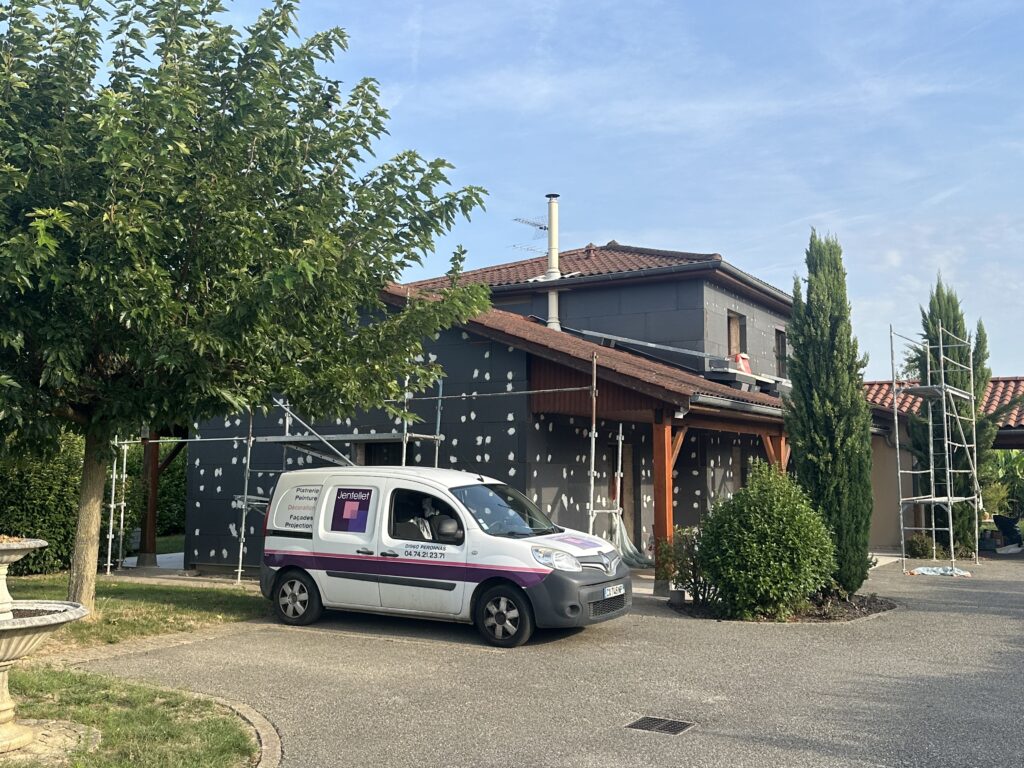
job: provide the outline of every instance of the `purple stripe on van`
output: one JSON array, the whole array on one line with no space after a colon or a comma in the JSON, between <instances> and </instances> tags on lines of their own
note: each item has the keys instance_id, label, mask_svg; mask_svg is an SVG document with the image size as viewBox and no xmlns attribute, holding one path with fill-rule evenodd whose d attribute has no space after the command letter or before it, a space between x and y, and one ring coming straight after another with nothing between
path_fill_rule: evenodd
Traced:
<instances>
[{"instance_id":1,"label":"purple stripe on van","mask_svg":"<svg viewBox=\"0 0 1024 768\"><path fill-rule=\"evenodd\" d=\"M317 570L440 580L460 581L478 583L496 576L505 577L524 588L539 584L548 573L544 571L498 567L481 567L455 563L410 561L399 558L379 558L368 556L334 556L309 553L272 551L265 553L265 564L275 568L294 566L309 570Z\"/></svg>"}]
</instances>

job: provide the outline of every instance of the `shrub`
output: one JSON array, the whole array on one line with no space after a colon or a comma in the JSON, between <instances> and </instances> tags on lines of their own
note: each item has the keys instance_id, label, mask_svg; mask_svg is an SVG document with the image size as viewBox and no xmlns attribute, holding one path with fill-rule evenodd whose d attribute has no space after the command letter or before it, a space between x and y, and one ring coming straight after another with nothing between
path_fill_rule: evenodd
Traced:
<instances>
[{"instance_id":1,"label":"shrub","mask_svg":"<svg viewBox=\"0 0 1024 768\"><path fill-rule=\"evenodd\" d=\"M731 499L718 503L706 520L700 542L700 561L707 579L716 590L719 609L728 618L749 619L759 617L783 619L816 592L830 584L835 567L835 547L830 533L806 494L792 478L763 462L753 462L747 486L739 490Z\"/></svg>"},{"instance_id":2,"label":"shrub","mask_svg":"<svg viewBox=\"0 0 1024 768\"><path fill-rule=\"evenodd\" d=\"M6 456L0 459L0 534L45 539L49 547L34 552L12 566L12 574L48 573L64 569L69 565L74 543L84 442L80 436L66 433L59 437L59 450L52 454L43 456Z\"/></svg>"},{"instance_id":3,"label":"shrub","mask_svg":"<svg viewBox=\"0 0 1024 768\"><path fill-rule=\"evenodd\" d=\"M704 605L713 601L714 589L704 576L699 554L701 535L701 529L697 527L678 527L674 529L672 542L664 540L659 541L657 554L658 572L655 578L670 581L675 589L684 590L697 605Z\"/></svg>"}]
</instances>

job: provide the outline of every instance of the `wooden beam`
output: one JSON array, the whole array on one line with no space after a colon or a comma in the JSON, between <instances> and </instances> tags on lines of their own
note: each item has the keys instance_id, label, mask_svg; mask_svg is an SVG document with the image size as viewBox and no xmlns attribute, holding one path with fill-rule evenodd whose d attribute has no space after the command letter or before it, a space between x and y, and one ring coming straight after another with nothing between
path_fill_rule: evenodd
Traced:
<instances>
[{"instance_id":1,"label":"wooden beam","mask_svg":"<svg viewBox=\"0 0 1024 768\"><path fill-rule=\"evenodd\" d=\"M791 454L791 445L786 435L784 434L778 438L781 447L780 454L780 467L784 473L788 466Z\"/></svg>"},{"instance_id":2,"label":"wooden beam","mask_svg":"<svg viewBox=\"0 0 1024 768\"><path fill-rule=\"evenodd\" d=\"M780 436L783 431L782 422L749 422L719 418L702 417L691 413L686 414L685 423L689 428L761 436L766 435Z\"/></svg>"},{"instance_id":3,"label":"wooden beam","mask_svg":"<svg viewBox=\"0 0 1024 768\"><path fill-rule=\"evenodd\" d=\"M158 474L162 474L165 469L169 466L183 449L187 443L181 442L175 444L168 456L159 464L158 470Z\"/></svg>"},{"instance_id":4,"label":"wooden beam","mask_svg":"<svg viewBox=\"0 0 1024 768\"><path fill-rule=\"evenodd\" d=\"M773 436L763 432L760 436L763 442L769 463L778 466L778 455L776 451L776 447L774 443Z\"/></svg>"},{"instance_id":5,"label":"wooden beam","mask_svg":"<svg viewBox=\"0 0 1024 768\"><path fill-rule=\"evenodd\" d=\"M673 437L671 459L670 467L674 468L681 450L686 433L687 435L688 427L677 428Z\"/></svg>"},{"instance_id":6,"label":"wooden beam","mask_svg":"<svg viewBox=\"0 0 1024 768\"><path fill-rule=\"evenodd\" d=\"M672 425L668 418L653 425L653 448L654 534L656 541L671 540L673 527L672 506Z\"/></svg>"}]
</instances>

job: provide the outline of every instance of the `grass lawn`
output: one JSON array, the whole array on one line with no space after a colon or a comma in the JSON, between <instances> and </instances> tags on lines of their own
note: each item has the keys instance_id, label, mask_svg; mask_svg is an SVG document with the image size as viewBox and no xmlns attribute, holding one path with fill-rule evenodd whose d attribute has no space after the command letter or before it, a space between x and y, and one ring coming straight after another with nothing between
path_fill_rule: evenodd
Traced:
<instances>
[{"instance_id":1,"label":"grass lawn","mask_svg":"<svg viewBox=\"0 0 1024 768\"><path fill-rule=\"evenodd\" d=\"M175 553L184 551L184 547L185 533L180 534L175 534L157 537L156 542L156 554L164 554Z\"/></svg>"},{"instance_id":2,"label":"grass lawn","mask_svg":"<svg viewBox=\"0 0 1024 768\"><path fill-rule=\"evenodd\" d=\"M10 674L10 688L17 701L17 715L22 718L70 720L97 728L103 735L96 752L72 754L69 764L77 768L239 768L254 764L257 748L248 731L234 714L207 700L92 674L36 667L24 669L14 668ZM0 766L42 768L43 763L6 761L0 755Z\"/></svg>"},{"instance_id":3,"label":"grass lawn","mask_svg":"<svg viewBox=\"0 0 1024 768\"><path fill-rule=\"evenodd\" d=\"M110 644L137 637L189 631L213 625L268 616L270 611L269 603L260 595L233 588L214 588L126 582L100 576L97 580L95 616L91 619L71 623L54 633L34 655L41 656L58 652L64 647ZM8 581L9 590L16 599L66 599L67 575L60 574L44 576L10 577Z\"/></svg>"}]
</instances>

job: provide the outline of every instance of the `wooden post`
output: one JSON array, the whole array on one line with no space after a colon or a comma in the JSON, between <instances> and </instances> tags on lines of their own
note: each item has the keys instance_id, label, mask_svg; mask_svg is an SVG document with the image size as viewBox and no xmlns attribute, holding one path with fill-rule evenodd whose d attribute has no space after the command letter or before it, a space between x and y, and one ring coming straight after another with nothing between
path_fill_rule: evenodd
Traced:
<instances>
[{"instance_id":1,"label":"wooden post","mask_svg":"<svg viewBox=\"0 0 1024 768\"><path fill-rule=\"evenodd\" d=\"M653 425L653 439L654 529L655 541L671 540L673 525L672 494L673 445L671 419L658 419Z\"/></svg>"},{"instance_id":2,"label":"wooden post","mask_svg":"<svg viewBox=\"0 0 1024 768\"><path fill-rule=\"evenodd\" d=\"M153 567L157 566L156 551L157 504L160 469L159 443L151 441L159 440L157 431L150 431L148 440L144 441L144 463L143 467L144 485L146 489L146 509L141 524L140 548L138 554L137 565L141 567Z\"/></svg>"}]
</instances>

